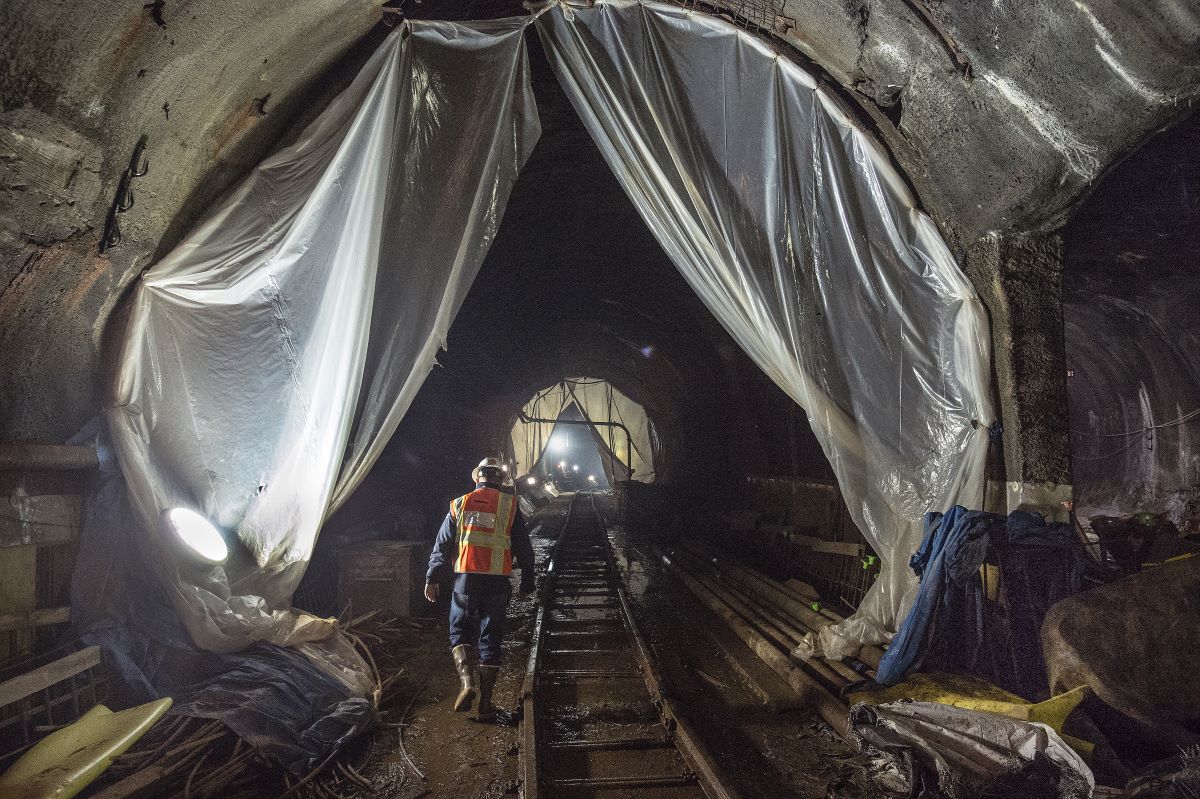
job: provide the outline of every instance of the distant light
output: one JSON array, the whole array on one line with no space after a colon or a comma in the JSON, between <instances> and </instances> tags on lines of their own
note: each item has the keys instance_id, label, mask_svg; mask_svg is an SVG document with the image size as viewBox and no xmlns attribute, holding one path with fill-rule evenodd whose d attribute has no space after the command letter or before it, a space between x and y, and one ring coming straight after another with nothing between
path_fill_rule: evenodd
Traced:
<instances>
[{"instance_id":1,"label":"distant light","mask_svg":"<svg viewBox=\"0 0 1200 799\"><path fill-rule=\"evenodd\" d=\"M589 475L587 478L588 481L594 483L596 482L596 477L593 475Z\"/></svg>"},{"instance_id":2,"label":"distant light","mask_svg":"<svg viewBox=\"0 0 1200 799\"><path fill-rule=\"evenodd\" d=\"M537 482L537 478L531 476L527 478L527 483L531 485L536 484Z\"/></svg>"},{"instance_id":3,"label":"distant light","mask_svg":"<svg viewBox=\"0 0 1200 799\"><path fill-rule=\"evenodd\" d=\"M640 352L644 358L650 358L655 354L655 349L652 345L648 345L641 348Z\"/></svg>"},{"instance_id":4,"label":"distant light","mask_svg":"<svg viewBox=\"0 0 1200 799\"><path fill-rule=\"evenodd\" d=\"M501 466L502 471L506 472L506 474L509 470L509 467L506 463Z\"/></svg>"},{"instance_id":5,"label":"distant light","mask_svg":"<svg viewBox=\"0 0 1200 799\"><path fill-rule=\"evenodd\" d=\"M559 468L565 470L566 466L566 462L564 461L560 461L558 465Z\"/></svg>"},{"instance_id":6,"label":"distant light","mask_svg":"<svg viewBox=\"0 0 1200 799\"><path fill-rule=\"evenodd\" d=\"M577 463L572 466L573 471L577 472L580 471L580 467Z\"/></svg>"},{"instance_id":7,"label":"distant light","mask_svg":"<svg viewBox=\"0 0 1200 799\"><path fill-rule=\"evenodd\" d=\"M216 565L225 561L228 556L228 548L224 539L214 525L202 515L188 508L178 507L165 511L162 516L163 525L186 549L188 553L197 559L209 565Z\"/></svg>"}]
</instances>

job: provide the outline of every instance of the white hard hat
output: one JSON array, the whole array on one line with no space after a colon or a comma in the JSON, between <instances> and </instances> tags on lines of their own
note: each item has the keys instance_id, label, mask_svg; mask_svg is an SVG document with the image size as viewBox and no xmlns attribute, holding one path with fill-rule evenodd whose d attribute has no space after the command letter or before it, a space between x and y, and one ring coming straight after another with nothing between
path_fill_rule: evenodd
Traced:
<instances>
[{"instance_id":1,"label":"white hard hat","mask_svg":"<svg viewBox=\"0 0 1200 799\"><path fill-rule=\"evenodd\" d=\"M508 466L500 458L492 457L485 457L472 472L472 479L476 482L480 482L481 471L486 468L494 469L506 473L508 472Z\"/></svg>"}]
</instances>

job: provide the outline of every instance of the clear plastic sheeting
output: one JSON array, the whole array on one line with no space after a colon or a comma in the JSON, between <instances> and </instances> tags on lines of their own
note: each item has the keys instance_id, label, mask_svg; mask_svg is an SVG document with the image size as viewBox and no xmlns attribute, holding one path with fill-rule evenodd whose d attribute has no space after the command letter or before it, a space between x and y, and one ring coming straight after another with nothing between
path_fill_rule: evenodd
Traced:
<instances>
[{"instance_id":1,"label":"clear plastic sheeting","mask_svg":"<svg viewBox=\"0 0 1200 799\"><path fill-rule=\"evenodd\" d=\"M521 410L527 418L557 420L570 405L574 404L585 419L598 424L591 428L603 453L613 455L626 467L632 467L632 479L648 483L654 481L654 430L644 408L604 380L584 377L564 379L537 393ZM550 442L555 426L553 422L523 422L518 419L511 430L511 444L516 474L522 474L530 470L538 463ZM561 425L561 429L569 435L572 428L583 430L577 425ZM616 422L624 425L625 429L606 424Z\"/></svg>"},{"instance_id":2,"label":"clear plastic sheeting","mask_svg":"<svg viewBox=\"0 0 1200 799\"><path fill-rule=\"evenodd\" d=\"M109 421L133 503L172 603L198 646L220 652L240 650L259 640L298 648L350 684L365 667L328 621L295 612L289 606L323 520L366 474L434 364L437 352L493 238L513 183L540 132L531 91L523 34L527 18L472 23L405 22L375 53L349 87L307 128L296 143L264 161L201 226L142 277L132 298ZM178 506L196 509L224 530L232 552L222 568L194 565L157 532L160 511Z\"/></svg>"},{"instance_id":3,"label":"clear plastic sheeting","mask_svg":"<svg viewBox=\"0 0 1200 799\"><path fill-rule=\"evenodd\" d=\"M989 392L988 330L984 309L928 217L922 213L886 156L807 72L754 36L712 16L660 3L598 0L592 7L553 5L538 16L537 27L557 76L605 158L669 256L708 307L757 364L806 411L855 520L883 561L883 571L855 616L822 632L821 645L832 656L855 651L859 642L884 642L912 603L917 584L907 561L922 539L922 514L956 505L981 506L988 427L993 417Z\"/></svg>"}]
</instances>

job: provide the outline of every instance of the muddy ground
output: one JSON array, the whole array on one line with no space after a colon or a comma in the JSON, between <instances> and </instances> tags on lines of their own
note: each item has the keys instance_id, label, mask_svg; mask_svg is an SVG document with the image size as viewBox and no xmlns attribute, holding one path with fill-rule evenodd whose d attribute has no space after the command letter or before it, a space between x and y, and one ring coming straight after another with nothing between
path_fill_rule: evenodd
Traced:
<instances>
[{"instance_id":1,"label":"muddy ground","mask_svg":"<svg viewBox=\"0 0 1200 799\"><path fill-rule=\"evenodd\" d=\"M619 561L643 633L660 665L664 686L743 796L812 799L877 796L866 760L836 738L814 714L796 706L792 691L770 671L676 580L660 566L647 548L626 544L622 531L614 526L611 533L619 546ZM387 799L499 797L518 794L519 727L477 724L468 715L451 711L458 687L447 640L446 599L435 607L428 627L407 644L409 666L403 680L407 706L388 708L384 727L374 738L367 775ZM519 598L514 594L495 701L513 712L518 705L535 613L534 598ZM540 563L546 556L557 528L554 516L538 519L532 530Z\"/></svg>"}]
</instances>

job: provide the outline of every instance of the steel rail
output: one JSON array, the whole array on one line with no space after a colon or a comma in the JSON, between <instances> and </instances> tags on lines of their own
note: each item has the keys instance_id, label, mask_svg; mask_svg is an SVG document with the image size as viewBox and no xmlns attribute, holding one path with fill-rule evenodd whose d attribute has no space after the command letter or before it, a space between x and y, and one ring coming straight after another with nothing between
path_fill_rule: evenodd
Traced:
<instances>
[{"instance_id":1,"label":"steel rail","mask_svg":"<svg viewBox=\"0 0 1200 799\"><path fill-rule=\"evenodd\" d=\"M667 787L710 799L740 799L686 720L680 716L655 667L651 652L635 621L603 518L591 493L572 495L541 589L522 695L521 765L522 795L527 799L585 795L618 789L625 795L656 797ZM577 694L570 700L557 699L556 692L584 686L614 685L616 679L633 705L645 708L651 715L630 724L630 729L613 729L611 720L600 734L577 731L583 738L563 737L563 730L554 723L556 711L578 714ZM602 617L571 617L574 611L605 611ZM591 519L580 519L582 509L576 505L586 497ZM662 731L650 733L645 726L655 715ZM585 601L606 597L613 601L597 605ZM627 679L638 681L626 689ZM602 585L605 594L594 593ZM585 582L587 591L577 590Z\"/></svg>"}]
</instances>

